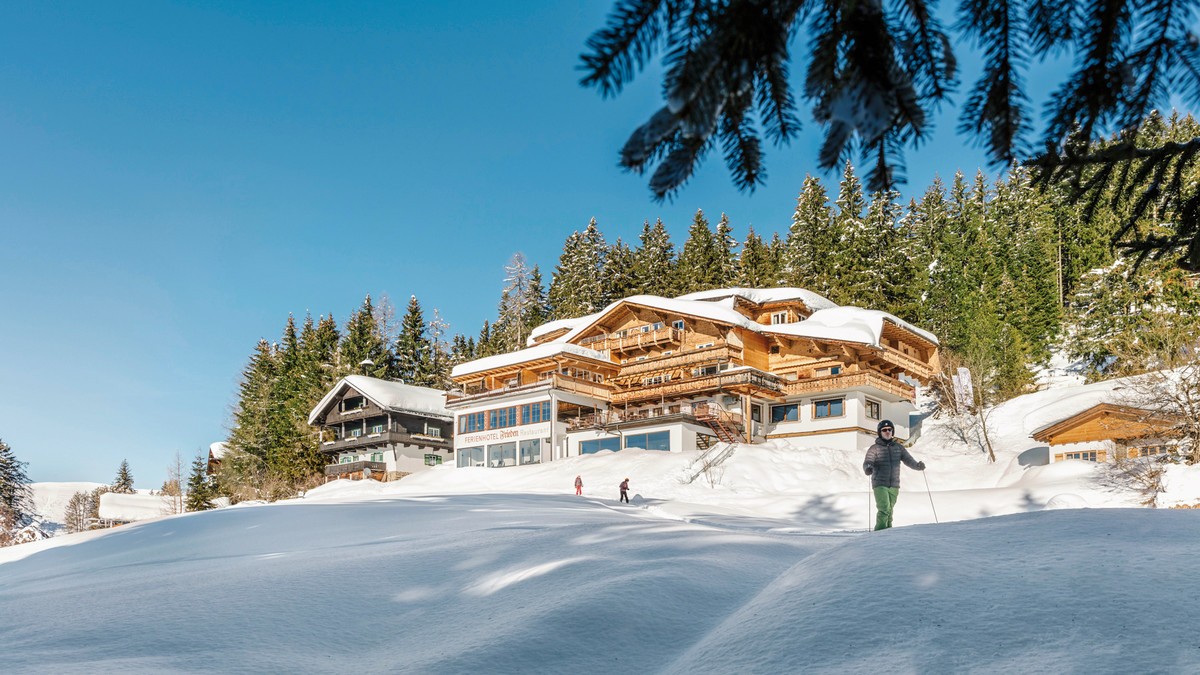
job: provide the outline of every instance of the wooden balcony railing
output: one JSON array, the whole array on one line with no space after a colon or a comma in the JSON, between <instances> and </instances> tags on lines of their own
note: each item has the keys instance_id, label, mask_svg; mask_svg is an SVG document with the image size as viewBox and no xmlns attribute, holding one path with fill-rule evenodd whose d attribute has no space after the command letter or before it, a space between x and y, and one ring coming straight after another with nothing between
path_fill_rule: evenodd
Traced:
<instances>
[{"instance_id":1,"label":"wooden balcony railing","mask_svg":"<svg viewBox=\"0 0 1200 675\"><path fill-rule=\"evenodd\" d=\"M628 412L619 410L601 411L571 419L568 423L568 431L588 428L634 426L650 423L666 423L680 421L700 424L702 419L721 415L733 424L741 424L742 416L736 413L728 413L712 407L704 403L679 405L677 410L645 410Z\"/></svg>"},{"instance_id":2,"label":"wooden balcony railing","mask_svg":"<svg viewBox=\"0 0 1200 675\"><path fill-rule=\"evenodd\" d=\"M324 470L325 476L335 476L353 473L362 472L368 469L373 473L377 472L381 476L386 473L386 464L382 462L359 461L346 463L327 465Z\"/></svg>"},{"instance_id":3,"label":"wooden balcony railing","mask_svg":"<svg viewBox=\"0 0 1200 675\"><path fill-rule=\"evenodd\" d=\"M638 330L631 330L623 336L616 334L609 334L591 337L581 340L579 345L599 351L609 350L615 352L638 350L669 343L678 344L682 341L682 331L676 328L663 326L663 328L642 332Z\"/></svg>"},{"instance_id":4,"label":"wooden balcony railing","mask_svg":"<svg viewBox=\"0 0 1200 675\"><path fill-rule=\"evenodd\" d=\"M413 434L398 424L377 432L370 432L357 436L347 436L339 439L327 440L322 443L320 448L321 452L334 452L359 447L372 447L393 444L416 445L423 445L447 448L451 447L451 439L422 434Z\"/></svg>"},{"instance_id":5,"label":"wooden balcony railing","mask_svg":"<svg viewBox=\"0 0 1200 675\"><path fill-rule=\"evenodd\" d=\"M629 363L622 365L619 377L623 378L647 373L663 371L705 363L713 363L742 357L742 351L730 347L723 343L719 343L712 347L686 351L686 352Z\"/></svg>"},{"instance_id":6,"label":"wooden balcony railing","mask_svg":"<svg viewBox=\"0 0 1200 675\"><path fill-rule=\"evenodd\" d=\"M916 376L927 378L933 375L933 367L928 363L894 348L884 345L883 350L885 359L904 368L908 372Z\"/></svg>"},{"instance_id":7,"label":"wooden balcony railing","mask_svg":"<svg viewBox=\"0 0 1200 675\"><path fill-rule=\"evenodd\" d=\"M459 393L453 392L449 393L447 399L448 404L457 405L514 393L522 393L552 388L560 390L569 391L604 400L608 400L612 390L612 386L605 383L597 383L564 375L560 373L554 373L550 376L534 382L488 390L476 390Z\"/></svg>"},{"instance_id":8,"label":"wooden balcony railing","mask_svg":"<svg viewBox=\"0 0 1200 675\"><path fill-rule=\"evenodd\" d=\"M873 371L862 372L790 381L785 383L784 390L787 395L804 395L855 387L870 386L911 401L915 396L915 389L909 385L901 381Z\"/></svg>"},{"instance_id":9,"label":"wooden balcony railing","mask_svg":"<svg viewBox=\"0 0 1200 675\"><path fill-rule=\"evenodd\" d=\"M611 399L613 405L639 401L695 395L723 390L748 390L755 393L778 396L784 393L784 384L781 379L769 373L757 370L739 370L692 378L664 382L660 384L633 386L629 390L614 392Z\"/></svg>"}]
</instances>

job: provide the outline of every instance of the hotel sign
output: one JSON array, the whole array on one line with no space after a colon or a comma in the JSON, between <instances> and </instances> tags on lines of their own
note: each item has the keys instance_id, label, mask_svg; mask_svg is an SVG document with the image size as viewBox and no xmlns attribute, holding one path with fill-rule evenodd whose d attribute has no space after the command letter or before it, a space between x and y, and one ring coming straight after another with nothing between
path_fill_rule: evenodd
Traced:
<instances>
[{"instance_id":1,"label":"hotel sign","mask_svg":"<svg viewBox=\"0 0 1200 675\"><path fill-rule=\"evenodd\" d=\"M509 441L550 438L550 421L536 424L522 425L514 427L461 434L455 436L455 447L460 448Z\"/></svg>"}]
</instances>

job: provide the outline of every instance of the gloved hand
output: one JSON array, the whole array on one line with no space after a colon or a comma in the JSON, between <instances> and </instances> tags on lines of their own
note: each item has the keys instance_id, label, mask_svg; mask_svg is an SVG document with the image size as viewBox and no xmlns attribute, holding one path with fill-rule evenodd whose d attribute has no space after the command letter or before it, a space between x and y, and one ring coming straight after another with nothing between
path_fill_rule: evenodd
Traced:
<instances>
[{"instance_id":1,"label":"gloved hand","mask_svg":"<svg viewBox=\"0 0 1200 675\"><path fill-rule=\"evenodd\" d=\"M867 476L871 476L873 473L873 467L871 466L866 466L865 468L864 466L864 471Z\"/></svg>"},{"instance_id":2,"label":"gloved hand","mask_svg":"<svg viewBox=\"0 0 1200 675\"><path fill-rule=\"evenodd\" d=\"M920 471L924 471L926 468L925 462L921 461L922 462L918 462L918 464L917 469Z\"/></svg>"}]
</instances>

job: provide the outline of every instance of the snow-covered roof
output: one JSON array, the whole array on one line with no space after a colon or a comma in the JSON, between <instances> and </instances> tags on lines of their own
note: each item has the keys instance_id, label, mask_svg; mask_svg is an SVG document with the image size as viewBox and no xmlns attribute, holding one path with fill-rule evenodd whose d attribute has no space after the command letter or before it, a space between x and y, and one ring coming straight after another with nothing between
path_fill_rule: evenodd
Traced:
<instances>
[{"instance_id":1,"label":"snow-covered roof","mask_svg":"<svg viewBox=\"0 0 1200 675\"><path fill-rule=\"evenodd\" d=\"M215 460L221 460L227 451L227 445L223 442L215 442L210 444L209 453L211 458Z\"/></svg>"},{"instance_id":2,"label":"snow-covered roof","mask_svg":"<svg viewBox=\"0 0 1200 675\"><path fill-rule=\"evenodd\" d=\"M349 375L338 382L314 408L309 414L308 424L315 424L319 415L328 407L339 394L344 386L350 386L362 394L374 404L386 410L411 413L448 419L452 419L453 415L445 408L445 391L431 388L412 385L360 375Z\"/></svg>"},{"instance_id":3,"label":"snow-covered roof","mask_svg":"<svg viewBox=\"0 0 1200 675\"><path fill-rule=\"evenodd\" d=\"M762 304L800 300L811 309L815 310L836 307L837 304L820 295L806 289L791 287L761 289L745 288L734 288L707 290L679 296L675 299L684 300L711 301L737 296L758 304Z\"/></svg>"},{"instance_id":4,"label":"snow-covered roof","mask_svg":"<svg viewBox=\"0 0 1200 675\"><path fill-rule=\"evenodd\" d=\"M539 345L514 352L487 357L457 365L452 370L451 377L457 377L516 364L550 357L560 354L571 354L604 362L611 361L598 351L565 342L559 340Z\"/></svg>"},{"instance_id":5,"label":"snow-covered roof","mask_svg":"<svg viewBox=\"0 0 1200 675\"><path fill-rule=\"evenodd\" d=\"M106 493L100 496L98 516L102 519L129 522L157 518L170 513L171 509L169 501L171 498L159 495Z\"/></svg>"},{"instance_id":6,"label":"snow-covered roof","mask_svg":"<svg viewBox=\"0 0 1200 675\"><path fill-rule=\"evenodd\" d=\"M586 325L599 315L595 314L590 314L582 317L564 319L548 322L537 327L532 330L527 341L527 345L533 345L538 337L548 334L561 329L573 329L580 325Z\"/></svg>"},{"instance_id":7,"label":"snow-covered roof","mask_svg":"<svg viewBox=\"0 0 1200 675\"><path fill-rule=\"evenodd\" d=\"M751 330L763 327L734 309L732 301L720 302L673 299L650 295L634 295L612 303L600 312L589 317L590 321L578 325L572 331L555 341L569 342L615 308L624 304L634 304L662 310L670 313L686 315L709 319L721 323L738 326Z\"/></svg>"},{"instance_id":8,"label":"snow-covered roof","mask_svg":"<svg viewBox=\"0 0 1200 675\"><path fill-rule=\"evenodd\" d=\"M808 318L798 322L765 326L759 325L760 332L862 343L879 346L885 321L891 322L914 333L936 345L939 341L933 334L918 328L889 313L878 310L871 310L850 306L836 306L816 311Z\"/></svg>"}]
</instances>

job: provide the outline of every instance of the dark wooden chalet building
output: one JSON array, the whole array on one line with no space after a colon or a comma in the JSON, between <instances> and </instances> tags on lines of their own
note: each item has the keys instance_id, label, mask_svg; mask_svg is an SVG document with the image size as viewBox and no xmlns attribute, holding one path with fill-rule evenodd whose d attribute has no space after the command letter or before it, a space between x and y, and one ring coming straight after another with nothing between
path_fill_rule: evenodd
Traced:
<instances>
[{"instance_id":1,"label":"dark wooden chalet building","mask_svg":"<svg viewBox=\"0 0 1200 675\"><path fill-rule=\"evenodd\" d=\"M321 450L330 458L324 472L327 481L339 478L391 480L453 460L452 435L453 415L445 409L445 391L352 374L339 381L310 413L308 423L319 428L322 439Z\"/></svg>"}]
</instances>

